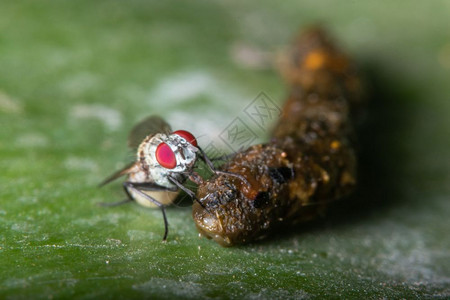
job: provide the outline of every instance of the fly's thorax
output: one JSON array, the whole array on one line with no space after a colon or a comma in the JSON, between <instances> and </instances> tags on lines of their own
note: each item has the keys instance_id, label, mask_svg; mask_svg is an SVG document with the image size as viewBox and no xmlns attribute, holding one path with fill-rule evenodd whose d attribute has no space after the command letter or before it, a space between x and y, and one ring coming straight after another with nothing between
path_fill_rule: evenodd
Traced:
<instances>
[{"instance_id":1,"label":"fly's thorax","mask_svg":"<svg viewBox=\"0 0 450 300\"><path fill-rule=\"evenodd\" d=\"M159 133L145 139L138 148L137 157L143 166L148 172L149 179L159 185L167 187L174 187L174 184L167 178L170 176L176 179L180 182L183 182L187 177L186 173L190 171L193 168L197 158L198 149L189 143L183 138L175 134L168 134ZM161 166L156 157L156 150L161 143L164 143L170 147L175 156L176 164L174 168L169 169Z\"/></svg>"}]
</instances>

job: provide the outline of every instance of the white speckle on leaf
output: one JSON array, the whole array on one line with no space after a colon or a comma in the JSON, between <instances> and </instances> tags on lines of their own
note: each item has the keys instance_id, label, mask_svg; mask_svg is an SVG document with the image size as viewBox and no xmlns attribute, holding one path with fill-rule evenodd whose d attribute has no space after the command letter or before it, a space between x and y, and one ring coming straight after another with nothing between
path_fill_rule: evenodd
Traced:
<instances>
[{"instance_id":1,"label":"white speckle on leaf","mask_svg":"<svg viewBox=\"0 0 450 300\"><path fill-rule=\"evenodd\" d=\"M127 234L130 239L130 241L151 240L154 235L154 233L141 230L129 230L128 229Z\"/></svg>"},{"instance_id":2,"label":"white speckle on leaf","mask_svg":"<svg viewBox=\"0 0 450 300\"><path fill-rule=\"evenodd\" d=\"M122 216L120 213L109 213L105 215L95 215L89 218L81 218L81 217L71 220L71 223L78 226L92 227L97 225L102 222L106 222L112 225L117 225L119 222Z\"/></svg>"},{"instance_id":3,"label":"white speckle on leaf","mask_svg":"<svg viewBox=\"0 0 450 300\"><path fill-rule=\"evenodd\" d=\"M109 239L106 240L107 243L113 246L118 246L122 244L122 241L121 240L109 238Z\"/></svg>"},{"instance_id":4,"label":"white speckle on leaf","mask_svg":"<svg viewBox=\"0 0 450 300\"><path fill-rule=\"evenodd\" d=\"M86 244L70 243L67 243L63 244L50 244L34 246L32 247L37 249L44 248L52 248L61 249L72 248L91 249L112 249L121 246L127 246L124 244L107 244L109 245L101 244Z\"/></svg>"},{"instance_id":5,"label":"white speckle on leaf","mask_svg":"<svg viewBox=\"0 0 450 300\"><path fill-rule=\"evenodd\" d=\"M197 139L200 145L206 145L209 141L217 139L220 134L228 124L229 118L222 115L214 116L214 118L206 118L194 117L182 111L175 111L170 113L168 118L174 130L181 129L190 131L195 133Z\"/></svg>"},{"instance_id":6,"label":"white speckle on leaf","mask_svg":"<svg viewBox=\"0 0 450 300\"><path fill-rule=\"evenodd\" d=\"M0 111L7 113L15 113L13 114L21 113L23 110L23 105L16 99L12 98L4 92L0 91Z\"/></svg>"},{"instance_id":7,"label":"white speckle on leaf","mask_svg":"<svg viewBox=\"0 0 450 300\"><path fill-rule=\"evenodd\" d=\"M90 171L95 171L99 168L97 164L94 160L86 158L71 156L67 158L66 158L64 162L65 169L66 168L70 170L78 170L85 171L83 170Z\"/></svg>"},{"instance_id":8,"label":"white speckle on leaf","mask_svg":"<svg viewBox=\"0 0 450 300\"><path fill-rule=\"evenodd\" d=\"M380 252L375 262L378 266L379 270L391 276L397 277L401 277L405 280L412 283L422 281L429 282L433 282L437 284L450 284L450 278L439 274L433 271L433 263L436 253L427 248L425 240L421 233L408 230L406 231L400 229L392 233L389 239L381 240L384 251Z\"/></svg>"},{"instance_id":9,"label":"white speckle on leaf","mask_svg":"<svg viewBox=\"0 0 450 300\"><path fill-rule=\"evenodd\" d=\"M12 224L10 228L13 231L19 232L23 234L33 234L37 232L38 232L39 227L34 224L26 222L17 222L13 224Z\"/></svg>"},{"instance_id":10,"label":"white speckle on leaf","mask_svg":"<svg viewBox=\"0 0 450 300\"><path fill-rule=\"evenodd\" d=\"M29 196L23 195L16 198L16 201L22 204L33 204L38 203L38 198L35 196Z\"/></svg>"},{"instance_id":11,"label":"white speckle on leaf","mask_svg":"<svg viewBox=\"0 0 450 300\"><path fill-rule=\"evenodd\" d=\"M196 71L194 72L184 72L175 74L162 80L153 90L148 97L149 103L152 107L156 104L166 106L175 106L181 103L205 96L211 99L211 103L226 106L230 108L235 108L235 105L241 103L249 97L240 89L234 86L227 84L222 80L211 73L206 71Z\"/></svg>"},{"instance_id":12,"label":"white speckle on leaf","mask_svg":"<svg viewBox=\"0 0 450 300\"><path fill-rule=\"evenodd\" d=\"M238 66L250 69L269 69L272 65L273 58L271 53L258 48L255 46L242 42L235 42L230 49L230 55L232 59Z\"/></svg>"},{"instance_id":13,"label":"white speckle on leaf","mask_svg":"<svg viewBox=\"0 0 450 300\"><path fill-rule=\"evenodd\" d=\"M151 95L151 98L163 103L168 103L172 104L185 101L194 97L197 97L203 94L207 94L210 87L215 84L215 83L208 73L198 72L189 72L187 73L182 73L165 79L158 85Z\"/></svg>"},{"instance_id":14,"label":"white speckle on leaf","mask_svg":"<svg viewBox=\"0 0 450 300\"><path fill-rule=\"evenodd\" d=\"M72 108L71 112L71 116L76 119L82 120L89 119L95 119L100 121L104 124L106 128L112 131L119 129L122 124L122 116L120 112L114 109L101 105L89 105L84 104L80 105L76 105Z\"/></svg>"},{"instance_id":15,"label":"white speckle on leaf","mask_svg":"<svg viewBox=\"0 0 450 300\"><path fill-rule=\"evenodd\" d=\"M10 288L25 288L29 286L30 284L27 279L21 278L9 278L2 282L2 286Z\"/></svg>"},{"instance_id":16,"label":"white speckle on leaf","mask_svg":"<svg viewBox=\"0 0 450 300\"><path fill-rule=\"evenodd\" d=\"M61 81L61 87L64 91L66 93L73 96L78 96L86 91L90 90L99 85L99 77L91 73L85 72L81 72L79 73L71 74L70 76Z\"/></svg>"},{"instance_id":17,"label":"white speckle on leaf","mask_svg":"<svg viewBox=\"0 0 450 300\"><path fill-rule=\"evenodd\" d=\"M298 290L294 292L283 289L273 289L263 288L257 293L253 293L249 294L242 298L249 299L303 299L310 299L311 297L308 293L302 290Z\"/></svg>"},{"instance_id":18,"label":"white speckle on leaf","mask_svg":"<svg viewBox=\"0 0 450 300\"><path fill-rule=\"evenodd\" d=\"M239 110L245 108L246 102L250 103L256 95L251 96L234 86L227 84L222 80L211 73L206 71L197 71L193 72L188 72L178 73L163 80L157 85L148 97L152 108L158 107L161 113L162 111L174 129L184 129L192 131L197 135L206 135L209 140L214 140L235 117L229 117L239 113ZM207 98L204 104L196 105L188 109L180 109L179 104L190 101L194 101ZM209 103L214 103L214 105L209 105Z\"/></svg>"},{"instance_id":19,"label":"white speckle on leaf","mask_svg":"<svg viewBox=\"0 0 450 300\"><path fill-rule=\"evenodd\" d=\"M48 145L49 143L48 138L44 135L40 133L34 132L32 133L28 133L22 134L17 137L15 141L16 146L21 147L44 147Z\"/></svg>"},{"instance_id":20,"label":"white speckle on leaf","mask_svg":"<svg viewBox=\"0 0 450 300\"><path fill-rule=\"evenodd\" d=\"M133 289L141 291L145 294L154 295L159 295L164 294L166 297L171 296L177 298L190 298L194 299L204 298L205 294L207 290L205 286L201 284L193 282L186 282L177 280L161 278L153 278L148 281L144 283L138 284L133 285Z\"/></svg>"},{"instance_id":21,"label":"white speckle on leaf","mask_svg":"<svg viewBox=\"0 0 450 300\"><path fill-rule=\"evenodd\" d=\"M440 261L447 261L450 257L448 253L436 251L430 247L427 235L423 232L400 223L394 222L390 220L365 227L354 228L352 229L359 232L355 236L361 236L360 230L364 231L366 238L353 241L355 242L348 241L348 248L340 246L339 240L333 239L329 239L329 247L327 251L330 257L336 258L343 262L347 261L352 265L365 265L369 268L374 269L394 280L412 285L423 284L433 285L437 287L445 286L450 284L450 279L447 274L435 268L436 263ZM361 253L366 252L372 253L371 256L350 255L350 246L353 249L358 248ZM377 276L370 280L377 280Z\"/></svg>"}]
</instances>

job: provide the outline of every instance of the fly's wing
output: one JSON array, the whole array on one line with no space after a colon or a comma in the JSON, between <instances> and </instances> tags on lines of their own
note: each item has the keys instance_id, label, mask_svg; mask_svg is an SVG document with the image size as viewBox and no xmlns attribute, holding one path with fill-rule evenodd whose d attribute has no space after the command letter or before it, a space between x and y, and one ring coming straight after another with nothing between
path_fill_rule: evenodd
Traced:
<instances>
[{"instance_id":1,"label":"fly's wing","mask_svg":"<svg viewBox=\"0 0 450 300\"><path fill-rule=\"evenodd\" d=\"M154 115L146 118L136 125L131 131L128 138L128 146L133 149L136 149L147 136L153 134L160 133L164 133L168 134L171 132L171 128L169 124L160 117Z\"/></svg>"},{"instance_id":2,"label":"fly's wing","mask_svg":"<svg viewBox=\"0 0 450 300\"><path fill-rule=\"evenodd\" d=\"M133 149L137 149L146 136L158 133L164 133L169 134L171 131L170 125L166 122L160 117L156 116L149 116L136 125L131 131L128 138L128 146ZM118 178L127 174L131 173L136 165L136 163L132 162L120 170L116 172L107 178L99 184L99 188L100 187Z\"/></svg>"},{"instance_id":3,"label":"fly's wing","mask_svg":"<svg viewBox=\"0 0 450 300\"><path fill-rule=\"evenodd\" d=\"M118 178L131 172L131 171L135 166L135 162L132 162L123 168L118 171L114 173L99 184L98 186L101 187Z\"/></svg>"}]
</instances>

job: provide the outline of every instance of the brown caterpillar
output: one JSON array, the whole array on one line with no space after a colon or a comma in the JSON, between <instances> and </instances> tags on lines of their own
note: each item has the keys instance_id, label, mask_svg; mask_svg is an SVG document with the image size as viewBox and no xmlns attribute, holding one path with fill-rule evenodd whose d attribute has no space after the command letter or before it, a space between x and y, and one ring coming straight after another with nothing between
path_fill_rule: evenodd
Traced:
<instances>
[{"instance_id":1,"label":"brown caterpillar","mask_svg":"<svg viewBox=\"0 0 450 300\"><path fill-rule=\"evenodd\" d=\"M312 219L322 212L329 202L344 197L352 191L356 183L356 158L354 149L353 116L362 103L362 93L361 82L352 63L346 55L336 48L321 28L313 28L300 35L295 41L287 57L281 64L282 73L291 87L288 99L283 109L282 116L275 128L271 139L268 143L255 145L234 155L220 170L244 176L248 182L233 177L217 174L199 185L197 193L198 202L193 204L193 218L200 233L224 246L229 246L246 243L264 238L276 229Z\"/></svg>"}]
</instances>

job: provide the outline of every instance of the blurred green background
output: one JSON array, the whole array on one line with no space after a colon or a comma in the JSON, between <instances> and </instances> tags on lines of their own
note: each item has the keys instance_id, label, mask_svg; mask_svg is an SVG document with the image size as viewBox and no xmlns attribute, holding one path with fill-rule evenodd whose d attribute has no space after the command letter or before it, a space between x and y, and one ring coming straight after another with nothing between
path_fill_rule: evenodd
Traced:
<instances>
[{"instance_id":1,"label":"blurred green background","mask_svg":"<svg viewBox=\"0 0 450 300\"><path fill-rule=\"evenodd\" d=\"M450 1L440 1L245 1L23 1L1 0L0 10L0 299L56 298L203 298L290 299L323 297L368 298L450 297L450 203L450 33L449 29ZM174 128L193 130L202 145L214 139L262 90L281 106L288 90L274 69L249 67L241 53L271 53L286 45L303 26L321 21L359 64L369 84L370 103L368 117L360 132L361 160L361 184L350 201L335 204L327 217L261 243L226 249L197 235L188 203L168 210L170 232L168 244L161 243L163 225L160 211L143 208L133 204L108 209L95 206L100 202L114 202L123 198L120 182L97 190L96 185L106 176L132 159L134 155L126 149L126 137L132 125L147 115L155 113L167 118Z\"/></svg>"}]
</instances>

